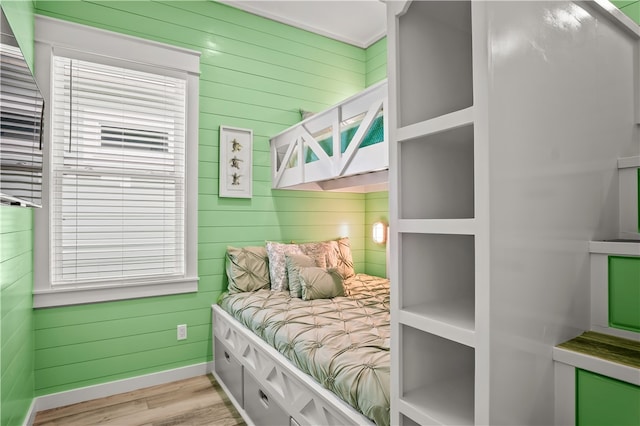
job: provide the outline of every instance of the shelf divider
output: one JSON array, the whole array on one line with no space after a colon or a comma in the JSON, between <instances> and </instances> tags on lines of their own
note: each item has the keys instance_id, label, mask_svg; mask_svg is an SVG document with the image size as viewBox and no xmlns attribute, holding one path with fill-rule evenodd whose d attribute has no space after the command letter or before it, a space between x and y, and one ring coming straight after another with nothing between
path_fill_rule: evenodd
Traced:
<instances>
[{"instance_id":1,"label":"shelf divider","mask_svg":"<svg viewBox=\"0 0 640 426\"><path fill-rule=\"evenodd\" d=\"M416 138L449 130L474 123L474 107L469 107L464 109L421 122L398 128L396 136L398 142L402 142Z\"/></svg>"},{"instance_id":2,"label":"shelf divider","mask_svg":"<svg viewBox=\"0 0 640 426\"><path fill-rule=\"evenodd\" d=\"M475 330L474 299L456 299L452 300L433 302L402 308L399 313L399 322L420 330L426 332L445 338L470 347L475 347Z\"/></svg>"},{"instance_id":3,"label":"shelf divider","mask_svg":"<svg viewBox=\"0 0 640 426\"><path fill-rule=\"evenodd\" d=\"M442 382L438 382L431 385L407 392L399 400L399 412L404 412L421 424L468 425L474 425L474 382L473 375L466 375Z\"/></svg>"},{"instance_id":4,"label":"shelf divider","mask_svg":"<svg viewBox=\"0 0 640 426\"><path fill-rule=\"evenodd\" d=\"M439 234L449 234L472 235L476 235L477 225L475 218L467 219L402 219L398 220L397 231L403 233L416 233Z\"/></svg>"}]
</instances>

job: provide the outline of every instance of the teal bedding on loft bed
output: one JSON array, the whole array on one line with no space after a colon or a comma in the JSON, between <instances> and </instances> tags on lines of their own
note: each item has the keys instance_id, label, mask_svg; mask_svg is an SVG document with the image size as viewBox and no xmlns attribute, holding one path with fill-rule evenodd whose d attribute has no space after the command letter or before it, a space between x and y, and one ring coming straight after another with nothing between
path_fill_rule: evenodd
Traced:
<instances>
[{"instance_id":1,"label":"teal bedding on loft bed","mask_svg":"<svg viewBox=\"0 0 640 426\"><path fill-rule=\"evenodd\" d=\"M380 115L374 119L360 146L361 148L383 142L384 138L384 116ZM353 137L356 133L360 124L349 127L341 132L341 153L344 153ZM328 138L323 139L318 142L322 149L326 152L329 157L333 156L333 139L330 135ZM310 163L319 159L315 153L310 148L306 147L305 150L305 163Z\"/></svg>"}]
</instances>

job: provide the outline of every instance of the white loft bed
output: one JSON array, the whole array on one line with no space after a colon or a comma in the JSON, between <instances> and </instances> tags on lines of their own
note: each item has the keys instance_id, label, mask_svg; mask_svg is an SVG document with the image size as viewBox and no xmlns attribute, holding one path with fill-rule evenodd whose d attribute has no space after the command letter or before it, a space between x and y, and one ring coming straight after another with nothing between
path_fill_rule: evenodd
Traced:
<instances>
[{"instance_id":1,"label":"white loft bed","mask_svg":"<svg viewBox=\"0 0 640 426\"><path fill-rule=\"evenodd\" d=\"M272 166L272 188L277 189L290 189L328 191L369 192L387 189L388 173L388 118L384 113L387 109L387 81L384 80L324 111L316 114L289 128L270 139Z\"/></svg>"}]
</instances>

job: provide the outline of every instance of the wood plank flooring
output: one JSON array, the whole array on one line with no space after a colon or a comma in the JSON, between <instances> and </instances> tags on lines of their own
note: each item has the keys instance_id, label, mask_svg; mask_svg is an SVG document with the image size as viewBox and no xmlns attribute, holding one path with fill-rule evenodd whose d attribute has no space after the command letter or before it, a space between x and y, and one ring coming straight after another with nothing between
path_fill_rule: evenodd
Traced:
<instances>
[{"instance_id":1,"label":"wood plank flooring","mask_svg":"<svg viewBox=\"0 0 640 426\"><path fill-rule=\"evenodd\" d=\"M213 376L211 374L129 392L66 406L38 412L33 426L74 425L162 426L179 425L214 425L225 426L246 425L243 420Z\"/></svg>"}]
</instances>

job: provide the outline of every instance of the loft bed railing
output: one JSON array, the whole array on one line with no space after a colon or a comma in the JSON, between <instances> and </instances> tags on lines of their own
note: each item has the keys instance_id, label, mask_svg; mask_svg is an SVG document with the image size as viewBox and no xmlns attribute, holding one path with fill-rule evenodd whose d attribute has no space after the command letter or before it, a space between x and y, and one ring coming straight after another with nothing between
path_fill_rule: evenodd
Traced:
<instances>
[{"instance_id":1,"label":"loft bed railing","mask_svg":"<svg viewBox=\"0 0 640 426\"><path fill-rule=\"evenodd\" d=\"M289 128L270 139L272 163L272 188L277 189L288 189L330 191L371 192L385 189L388 178L388 126L385 111L387 107L387 84L386 79L324 111L314 115Z\"/></svg>"}]
</instances>

